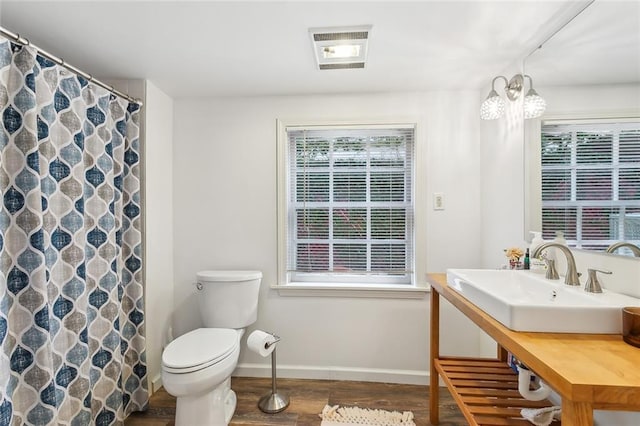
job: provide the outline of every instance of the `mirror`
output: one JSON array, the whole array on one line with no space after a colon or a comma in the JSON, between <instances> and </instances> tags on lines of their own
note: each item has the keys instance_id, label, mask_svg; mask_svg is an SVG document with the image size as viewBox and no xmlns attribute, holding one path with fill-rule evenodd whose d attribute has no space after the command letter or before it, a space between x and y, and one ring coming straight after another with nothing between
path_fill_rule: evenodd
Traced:
<instances>
[{"instance_id":1,"label":"mirror","mask_svg":"<svg viewBox=\"0 0 640 426\"><path fill-rule=\"evenodd\" d=\"M640 2L611 1L592 3L545 42L524 61L524 72L532 78L535 89L547 101L547 109L541 118L525 121L525 230L543 230L544 240L552 240L557 229L562 229L569 244L582 249L604 251L612 244L624 240L640 246ZM624 247L615 250L615 254L633 256L632 250Z\"/></svg>"}]
</instances>

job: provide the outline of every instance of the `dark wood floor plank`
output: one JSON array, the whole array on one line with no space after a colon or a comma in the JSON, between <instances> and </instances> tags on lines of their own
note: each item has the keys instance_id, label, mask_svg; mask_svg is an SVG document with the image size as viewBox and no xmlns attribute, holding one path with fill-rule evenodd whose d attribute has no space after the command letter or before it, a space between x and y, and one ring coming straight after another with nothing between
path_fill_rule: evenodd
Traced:
<instances>
[{"instance_id":1,"label":"dark wood floor plank","mask_svg":"<svg viewBox=\"0 0 640 426\"><path fill-rule=\"evenodd\" d=\"M429 417L429 390L427 386L366 382L320 380L278 379L278 391L289 395L291 402L289 407L281 413L269 415L260 411L257 405L260 397L271 392L271 380L267 378L255 378L233 377L232 387L236 393L238 401L236 411L230 426L319 426L321 422L319 415L325 405L356 406L364 408L413 412L416 426L430 426ZM174 426L175 399L163 389L159 389L150 399L149 409L142 413L134 413L125 421L125 426ZM440 426L462 426L467 424L463 416L446 388L440 388Z\"/></svg>"}]
</instances>

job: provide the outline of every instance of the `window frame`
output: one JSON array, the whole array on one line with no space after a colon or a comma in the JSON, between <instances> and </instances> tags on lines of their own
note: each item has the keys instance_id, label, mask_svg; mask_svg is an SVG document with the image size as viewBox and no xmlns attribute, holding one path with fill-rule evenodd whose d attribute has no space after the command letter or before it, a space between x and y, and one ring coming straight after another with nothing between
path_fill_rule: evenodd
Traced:
<instances>
[{"instance_id":1,"label":"window frame","mask_svg":"<svg viewBox=\"0 0 640 426\"><path fill-rule=\"evenodd\" d=\"M429 289L424 268L424 262L419 261L422 257L426 240L424 229L424 199L421 188L422 176L423 150L419 141L418 120L409 119L395 120L324 121L304 120L287 120L277 119L277 231L278 247L277 254L278 270L277 281L271 288L277 289L280 295L288 296L290 295L366 297L403 298L422 298ZM414 236L413 259L414 266L412 284L401 284L389 282L371 283L362 283L357 274L349 275L339 282L318 282L308 279L297 281L289 281L289 275L287 271L287 243L289 228L288 207L289 181L289 164L290 152L287 128L361 128L366 127L379 128L386 127L410 127L414 128L413 179L411 188L414 208L413 215L413 228Z\"/></svg>"}]
</instances>

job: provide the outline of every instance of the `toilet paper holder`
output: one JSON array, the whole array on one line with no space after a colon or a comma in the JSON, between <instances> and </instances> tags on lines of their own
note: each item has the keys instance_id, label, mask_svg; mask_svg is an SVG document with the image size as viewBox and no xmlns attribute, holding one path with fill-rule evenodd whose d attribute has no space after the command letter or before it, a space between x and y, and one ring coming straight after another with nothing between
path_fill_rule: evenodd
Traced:
<instances>
[{"instance_id":1,"label":"toilet paper holder","mask_svg":"<svg viewBox=\"0 0 640 426\"><path fill-rule=\"evenodd\" d=\"M288 407L290 401L288 395L278 392L276 382L276 348L271 353L272 385L272 389L270 393L261 398L258 403L258 407L264 412L270 414L278 413L284 410ZM276 339L274 341L265 343L265 350L276 344L282 339L274 333L268 332L270 334Z\"/></svg>"},{"instance_id":2,"label":"toilet paper holder","mask_svg":"<svg viewBox=\"0 0 640 426\"><path fill-rule=\"evenodd\" d=\"M282 339L274 333L268 332L266 332L272 335L275 339L274 341L265 343L264 347L267 349L276 344Z\"/></svg>"}]
</instances>

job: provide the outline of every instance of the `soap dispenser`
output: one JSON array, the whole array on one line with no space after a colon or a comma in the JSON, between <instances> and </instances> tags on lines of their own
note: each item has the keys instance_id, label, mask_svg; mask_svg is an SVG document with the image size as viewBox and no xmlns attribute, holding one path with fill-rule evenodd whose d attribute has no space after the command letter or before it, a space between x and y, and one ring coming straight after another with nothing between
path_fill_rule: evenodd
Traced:
<instances>
[{"instance_id":1,"label":"soap dispenser","mask_svg":"<svg viewBox=\"0 0 640 426\"><path fill-rule=\"evenodd\" d=\"M567 242L564 236L564 235L563 231L556 231L556 235L553 241L555 242L566 246L567 244Z\"/></svg>"},{"instance_id":2,"label":"soap dispenser","mask_svg":"<svg viewBox=\"0 0 640 426\"><path fill-rule=\"evenodd\" d=\"M539 258L530 257L530 271L538 273L544 273L546 270L546 266L543 260ZM529 247L529 253L532 254L534 250L545 242L542 237L542 232L536 231L529 231L534 236Z\"/></svg>"},{"instance_id":3,"label":"soap dispenser","mask_svg":"<svg viewBox=\"0 0 640 426\"><path fill-rule=\"evenodd\" d=\"M530 253L533 253L537 247L538 247L544 243L544 241L542 238L542 232L536 231L530 231L530 232L533 236L533 238L529 247Z\"/></svg>"}]
</instances>

